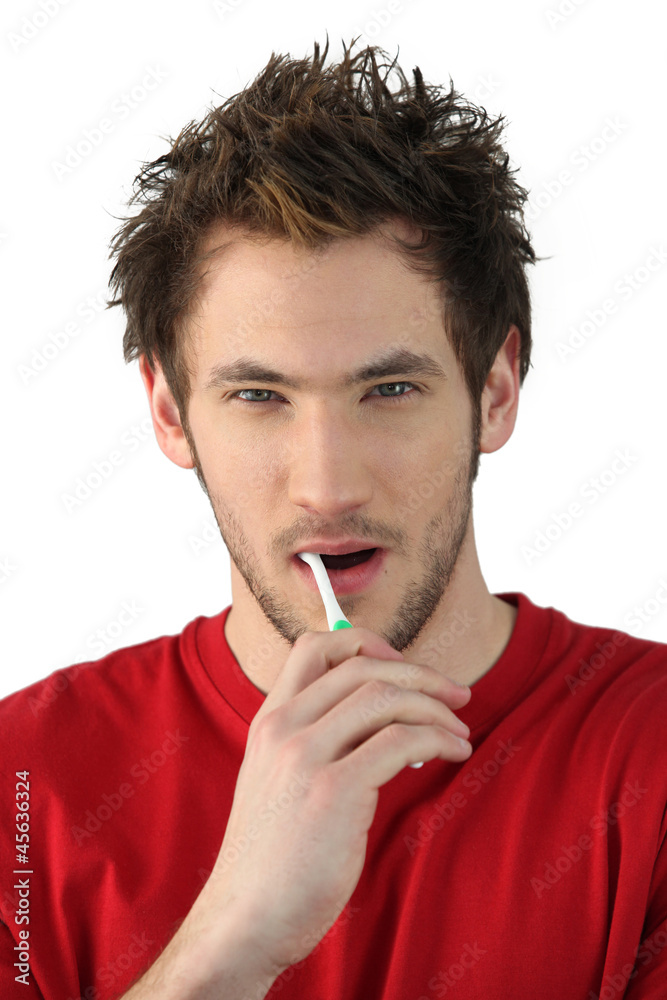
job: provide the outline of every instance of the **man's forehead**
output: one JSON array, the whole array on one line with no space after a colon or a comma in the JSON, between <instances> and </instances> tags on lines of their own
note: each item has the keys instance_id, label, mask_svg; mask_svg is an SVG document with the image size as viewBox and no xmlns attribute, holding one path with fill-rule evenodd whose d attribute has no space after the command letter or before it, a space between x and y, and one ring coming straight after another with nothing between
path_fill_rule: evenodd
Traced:
<instances>
[{"instance_id":1,"label":"man's forehead","mask_svg":"<svg viewBox=\"0 0 667 1000\"><path fill-rule=\"evenodd\" d=\"M210 232L202 250L208 254L208 268L201 281L196 306L190 314L191 343L199 357L200 385L257 379L262 369L266 376L261 380L293 387L304 386L309 357L323 335L326 343L354 344L361 339L366 342L366 350L352 352L356 362L338 368L337 383L341 388L380 374L413 373L441 379L450 361L445 344L441 287L413 273L397 277L394 268L371 277L367 271L345 265L321 288L307 281L311 270L317 267L327 251L314 254L294 250L287 241L272 240L263 234L254 238L240 227L224 225ZM275 362L284 358L263 350L265 343L290 337L292 358L304 360L303 374ZM338 241L336 249L344 255L345 241ZM284 378L273 377L279 368Z\"/></svg>"}]
</instances>

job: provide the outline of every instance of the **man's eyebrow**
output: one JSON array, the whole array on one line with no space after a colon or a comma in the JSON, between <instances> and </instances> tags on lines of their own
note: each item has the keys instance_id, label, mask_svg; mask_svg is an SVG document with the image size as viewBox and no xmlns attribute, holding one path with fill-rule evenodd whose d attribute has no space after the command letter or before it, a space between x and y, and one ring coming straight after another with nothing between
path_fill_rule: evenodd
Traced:
<instances>
[{"instance_id":1,"label":"man's eyebrow","mask_svg":"<svg viewBox=\"0 0 667 1000\"><path fill-rule=\"evenodd\" d=\"M397 348L374 356L355 371L345 374L334 386L338 389L345 389L357 384L396 375L432 378L443 380L447 378L446 372L438 361L428 354L419 354L404 348ZM288 374L282 373L258 359L248 356L242 356L232 362L219 364L213 367L208 374L204 387L204 391L229 385L258 382L282 385L296 390L309 388L312 383L301 381Z\"/></svg>"}]
</instances>

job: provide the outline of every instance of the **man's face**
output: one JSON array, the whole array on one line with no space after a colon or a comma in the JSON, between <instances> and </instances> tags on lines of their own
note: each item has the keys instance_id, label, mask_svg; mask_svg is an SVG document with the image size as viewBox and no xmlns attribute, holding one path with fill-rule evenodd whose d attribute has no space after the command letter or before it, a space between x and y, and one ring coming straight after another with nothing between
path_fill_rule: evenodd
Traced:
<instances>
[{"instance_id":1,"label":"man's face","mask_svg":"<svg viewBox=\"0 0 667 1000\"><path fill-rule=\"evenodd\" d=\"M305 630L328 630L320 595L307 588L292 558L311 539L363 539L387 549L381 573L366 589L338 597L342 610L352 622L378 632L399 652L412 645L440 602L471 524L472 484L478 455L474 416L462 375L443 329L440 297L433 284L407 270L395 253L376 238L365 237L336 242L320 257L295 253L290 243L272 242L262 247L240 240L208 273L190 330L190 344L197 369L188 410L192 459L205 486L232 563L233 606L241 612L255 602L280 636L292 645ZM446 374L409 374L398 364L381 376L341 388L340 380L382 354L401 349L431 358ZM253 377L207 386L213 368L248 357L300 384L298 389ZM410 232L394 223L393 231L404 237ZM221 232L212 235L209 247L222 241Z\"/></svg>"}]
</instances>

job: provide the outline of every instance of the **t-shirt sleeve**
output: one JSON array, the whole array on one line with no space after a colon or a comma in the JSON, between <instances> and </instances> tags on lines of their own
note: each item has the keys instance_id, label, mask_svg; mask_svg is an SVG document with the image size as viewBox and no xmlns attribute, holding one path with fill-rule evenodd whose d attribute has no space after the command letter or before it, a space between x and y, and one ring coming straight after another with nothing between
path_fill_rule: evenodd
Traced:
<instances>
[{"instance_id":1,"label":"t-shirt sleeve","mask_svg":"<svg viewBox=\"0 0 667 1000\"><path fill-rule=\"evenodd\" d=\"M13 937L7 925L0 919L0 996L5 1000L52 1000L45 997L36 984L30 966L30 960L24 964L20 959L27 954L17 949L17 942ZM29 971L24 975L24 969L27 964Z\"/></svg>"}]
</instances>

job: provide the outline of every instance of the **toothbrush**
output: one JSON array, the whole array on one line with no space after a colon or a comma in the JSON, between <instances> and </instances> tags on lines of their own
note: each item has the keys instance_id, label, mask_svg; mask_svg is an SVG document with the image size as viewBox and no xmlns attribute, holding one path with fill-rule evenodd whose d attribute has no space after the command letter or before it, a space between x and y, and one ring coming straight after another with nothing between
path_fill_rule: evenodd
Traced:
<instances>
[{"instance_id":1,"label":"toothbrush","mask_svg":"<svg viewBox=\"0 0 667 1000\"><path fill-rule=\"evenodd\" d=\"M330 631L353 627L340 608L324 565L319 554L307 552L298 552L298 556L309 565L314 575L324 606Z\"/></svg>"},{"instance_id":2,"label":"toothbrush","mask_svg":"<svg viewBox=\"0 0 667 1000\"><path fill-rule=\"evenodd\" d=\"M318 553L304 552L298 552L297 556L309 565L314 575L324 606L330 631L353 627L342 611L337 601L325 567ZM408 765L414 768L421 768L424 762L418 762Z\"/></svg>"}]
</instances>

